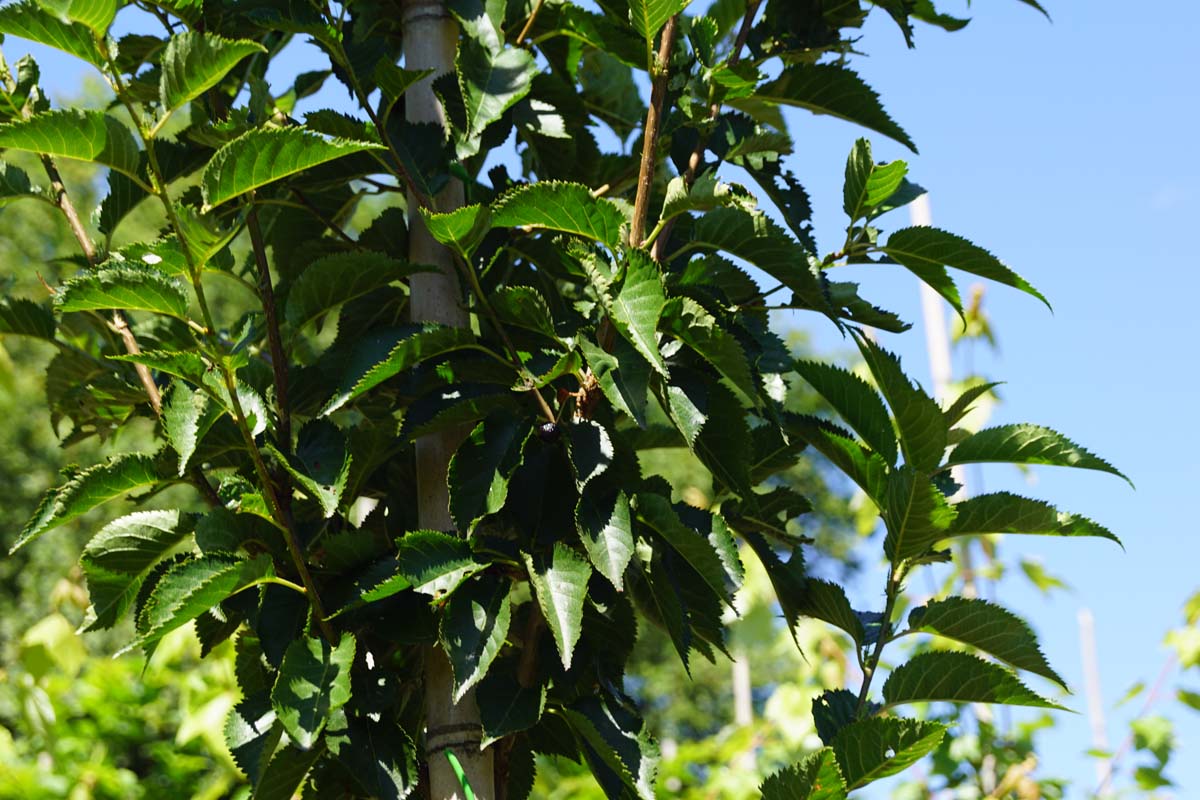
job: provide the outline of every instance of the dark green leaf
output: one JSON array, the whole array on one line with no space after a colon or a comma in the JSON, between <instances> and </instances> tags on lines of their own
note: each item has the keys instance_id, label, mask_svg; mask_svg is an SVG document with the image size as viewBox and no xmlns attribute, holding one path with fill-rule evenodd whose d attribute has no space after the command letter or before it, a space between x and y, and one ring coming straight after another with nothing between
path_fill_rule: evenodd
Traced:
<instances>
[{"instance_id":1,"label":"dark green leaf","mask_svg":"<svg viewBox=\"0 0 1200 800\"><path fill-rule=\"evenodd\" d=\"M957 515L944 536L964 536L994 533L1006 533L1063 536L1094 536L1109 539L1120 544L1119 539L1106 528L1084 517L1063 512L1048 503L1005 492L978 495L954 505Z\"/></svg>"},{"instance_id":2,"label":"dark green leaf","mask_svg":"<svg viewBox=\"0 0 1200 800\"><path fill-rule=\"evenodd\" d=\"M616 339L611 354L587 337L583 336L577 340L586 360L604 395L615 408L630 416L642 427L646 426L646 412L648 400L649 382L652 370L649 364L624 337Z\"/></svg>"},{"instance_id":3,"label":"dark green leaf","mask_svg":"<svg viewBox=\"0 0 1200 800\"><path fill-rule=\"evenodd\" d=\"M224 727L225 742L236 764L254 784L258 782L282 735L282 726L278 725L275 712L271 705L268 691L264 689L248 695L231 710ZM249 691L245 683L238 676L243 691Z\"/></svg>"},{"instance_id":4,"label":"dark green leaf","mask_svg":"<svg viewBox=\"0 0 1200 800\"><path fill-rule=\"evenodd\" d=\"M871 373L895 415L906 464L918 470L933 471L940 464L947 445L948 426L936 401L923 392L919 386L914 386L903 372L899 359L860 333L855 330L855 339Z\"/></svg>"},{"instance_id":5,"label":"dark green leaf","mask_svg":"<svg viewBox=\"0 0 1200 800\"><path fill-rule=\"evenodd\" d=\"M55 296L55 307L62 312L116 309L147 311L187 320L188 299L181 285L157 271L127 267L109 267L87 273L64 284Z\"/></svg>"},{"instance_id":6,"label":"dark green leaf","mask_svg":"<svg viewBox=\"0 0 1200 800\"><path fill-rule=\"evenodd\" d=\"M313 132L295 127L251 130L223 147L211 158L201 177L201 186L206 210L260 187L310 168L354 153L384 149L380 144L338 139L327 139Z\"/></svg>"},{"instance_id":7,"label":"dark green leaf","mask_svg":"<svg viewBox=\"0 0 1200 800\"><path fill-rule=\"evenodd\" d=\"M398 573L406 583L395 591L410 585L417 591L440 599L451 593L468 577L483 569L486 565L476 561L467 540L443 533L431 531L415 531L402 536L397 543L397 555Z\"/></svg>"},{"instance_id":8,"label":"dark green leaf","mask_svg":"<svg viewBox=\"0 0 1200 800\"><path fill-rule=\"evenodd\" d=\"M208 371L211 367L199 353L192 351L144 351L135 355L113 355L108 357L113 360L144 365L154 370L186 380L198 386L203 384Z\"/></svg>"},{"instance_id":9,"label":"dark green leaf","mask_svg":"<svg viewBox=\"0 0 1200 800\"><path fill-rule=\"evenodd\" d=\"M653 785L659 754L658 747L649 736L642 721L630 711L611 698L602 695L583 698L560 712L583 745L583 753L593 773L609 797L635 796L641 800L652 800L655 796Z\"/></svg>"},{"instance_id":10,"label":"dark green leaf","mask_svg":"<svg viewBox=\"0 0 1200 800\"><path fill-rule=\"evenodd\" d=\"M852 790L906 769L938 746L947 730L943 724L896 717L875 717L854 722L840 730L832 745L848 788Z\"/></svg>"},{"instance_id":11,"label":"dark green leaf","mask_svg":"<svg viewBox=\"0 0 1200 800\"><path fill-rule=\"evenodd\" d=\"M851 70L838 64L797 64L784 69L779 77L760 87L755 97L770 103L805 108L814 113L833 115L883 134L905 145L916 153L916 148L909 136L894 122L881 105L878 95Z\"/></svg>"},{"instance_id":12,"label":"dark green leaf","mask_svg":"<svg viewBox=\"0 0 1200 800\"><path fill-rule=\"evenodd\" d=\"M882 691L886 707L918 702L940 701L962 703L972 702L1030 706L1057 709L1062 707L1037 695L1024 686L1012 673L997 665L968 654L956 652L932 652L915 656L906 663L895 668L885 683Z\"/></svg>"},{"instance_id":13,"label":"dark green leaf","mask_svg":"<svg viewBox=\"0 0 1200 800\"><path fill-rule=\"evenodd\" d=\"M751 371L745 352L737 339L697 302L687 297L674 301L664 317L667 329L711 364L737 394L743 404L753 407L759 404L759 388Z\"/></svg>"},{"instance_id":14,"label":"dark green leaf","mask_svg":"<svg viewBox=\"0 0 1200 800\"><path fill-rule=\"evenodd\" d=\"M738 208L719 208L700 217L693 230L692 240L688 246L723 251L757 266L794 292L799 301L814 309L825 310L828 305L812 259L803 247L761 212L751 213Z\"/></svg>"},{"instance_id":15,"label":"dark green leaf","mask_svg":"<svg viewBox=\"0 0 1200 800\"><path fill-rule=\"evenodd\" d=\"M773 774L760 787L762 800L845 800L847 790L833 750L827 747L811 754L796 764Z\"/></svg>"},{"instance_id":16,"label":"dark green leaf","mask_svg":"<svg viewBox=\"0 0 1200 800\"><path fill-rule=\"evenodd\" d=\"M417 272L428 270L428 267L413 265L375 252L336 253L319 258L308 265L290 289L287 296L286 317L289 324L298 330L319 316L349 301L370 293L393 282L402 280Z\"/></svg>"},{"instance_id":17,"label":"dark green leaf","mask_svg":"<svg viewBox=\"0 0 1200 800\"><path fill-rule=\"evenodd\" d=\"M756 554L763 566L771 583L787 624L789 634L799 650L799 644L796 629L801 617L808 613L803 608L806 598L806 586L807 580L802 549L798 545L793 549L787 562L783 562L773 548L762 535L742 530L741 534Z\"/></svg>"},{"instance_id":18,"label":"dark green leaf","mask_svg":"<svg viewBox=\"0 0 1200 800\"><path fill-rule=\"evenodd\" d=\"M897 448L895 434L888 412L876 391L858 376L835 365L800 360L795 363L795 369L817 392L823 396L838 413L863 439L866 444L886 459L889 465L894 465L897 457Z\"/></svg>"},{"instance_id":19,"label":"dark green leaf","mask_svg":"<svg viewBox=\"0 0 1200 800\"><path fill-rule=\"evenodd\" d=\"M126 453L81 471L61 486L46 493L33 518L26 525L10 552L13 552L44 533L68 522L104 503L135 489L156 483L159 479L153 458L144 454Z\"/></svg>"},{"instance_id":20,"label":"dark green leaf","mask_svg":"<svg viewBox=\"0 0 1200 800\"><path fill-rule=\"evenodd\" d=\"M1103 471L1128 480L1123 474L1110 464L1052 429L1032 424L1011 424L981 430L957 445L947 458L946 466L971 463L995 462L1018 464L1037 464Z\"/></svg>"},{"instance_id":21,"label":"dark green leaf","mask_svg":"<svg viewBox=\"0 0 1200 800\"><path fill-rule=\"evenodd\" d=\"M861 621L852 608L842 586L832 582L811 578L804 582L798 610L801 614L821 620L833 625L849 634L857 646L862 647L868 640Z\"/></svg>"},{"instance_id":22,"label":"dark green leaf","mask_svg":"<svg viewBox=\"0 0 1200 800\"><path fill-rule=\"evenodd\" d=\"M911 628L949 638L979 649L1017 668L1033 672L1057 683L1066 690L1066 683L1049 665L1039 647L1036 635L1025 621L1008 610L982 599L952 597L931 602L910 612L909 623Z\"/></svg>"},{"instance_id":23,"label":"dark green leaf","mask_svg":"<svg viewBox=\"0 0 1200 800\"><path fill-rule=\"evenodd\" d=\"M99 68L104 68L104 55L97 43L95 33L85 25L62 20L56 15L45 10L31 0L22 0L0 8L0 34L15 36L60 50L83 60ZM111 3L101 2L96 4L102 10ZM92 5L88 3L75 2L75 6Z\"/></svg>"},{"instance_id":24,"label":"dark green leaf","mask_svg":"<svg viewBox=\"0 0 1200 800\"><path fill-rule=\"evenodd\" d=\"M553 555L549 558L535 558L527 553L523 555L535 596L550 630L565 669L570 669L575 646L582 631L583 608L591 569L586 560L571 548L560 542L554 545Z\"/></svg>"},{"instance_id":25,"label":"dark green leaf","mask_svg":"<svg viewBox=\"0 0 1200 800\"><path fill-rule=\"evenodd\" d=\"M27 198L45 197L40 188L33 186L27 173L18 167L0 161L0 208L16 200Z\"/></svg>"},{"instance_id":26,"label":"dark green leaf","mask_svg":"<svg viewBox=\"0 0 1200 800\"><path fill-rule=\"evenodd\" d=\"M537 70L535 59L530 52L520 48L507 48L495 52L471 39L465 39L460 42L456 62L458 81L466 117L466 130L462 132L457 148L460 159L478 154L483 132L491 124L500 119L503 113L528 93Z\"/></svg>"},{"instance_id":27,"label":"dark green leaf","mask_svg":"<svg viewBox=\"0 0 1200 800\"><path fill-rule=\"evenodd\" d=\"M134 137L130 130L117 119L100 111L69 109L42 112L24 120L0 126L0 148L18 150L90 162L109 167L123 173L136 181L140 181L140 154ZM1 14L17 6L9 6L0 10Z\"/></svg>"},{"instance_id":28,"label":"dark green leaf","mask_svg":"<svg viewBox=\"0 0 1200 800\"><path fill-rule=\"evenodd\" d=\"M419 779L418 750L402 729L388 721L375 721L369 716L349 716L347 720L349 740L338 752L338 758L370 796L382 800L404 800L415 791Z\"/></svg>"},{"instance_id":29,"label":"dark green leaf","mask_svg":"<svg viewBox=\"0 0 1200 800\"><path fill-rule=\"evenodd\" d=\"M540 719L545 707L547 693L544 684L525 688L511 675L493 669L481 682L476 696L484 735L481 745L485 747L503 738L533 727Z\"/></svg>"},{"instance_id":30,"label":"dark green leaf","mask_svg":"<svg viewBox=\"0 0 1200 800\"><path fill-rule=\"evenodd\" d=\"M451 596L441 617L440 630L441 643L450 661L454 676L455 702L460 701L465 693L485 676L506 640L511 619L510 581L497 575L486 574L467 582Z\"/></svg>"},{"instance_id":31,"label":"dark green leaf","mask_svg":"<svg viewBox=\"0 0 1200 800\"><path fill-rule=\"evenodd\" d=\"M411 328L372 334L360 341L347 360L347 366L338 391L322 409L321 416L327 416L384 381L426 360L457 350L473 346L476 340L470 330L452 327L428 324L418 328Z\"/></svg>"},{"instance_id":32,"label":"dark green leaf","mask_svg":"<svg viewBox=\"0 0 1200 800\"><path fill-rule=\"evenodd\" d=\"M592 563L619 591L623 590L624 572L633 556L634 542L630 503L625 492L604 481L589 486L582 491L576 510L576 518L580 537Z\"/></svg>"},{"instance_id":33,"label":"dark green leaf","mask_svg":"<svg viewBox=\"0 0 1200 800\"><path fill-rule=\"evenodd\" d=\"M891 258L903 265L938 291L961 312L961 305L955 292L951 297L944 289L944 266L957 269L1019 289L1038 298L1049 307L1049 303L1041 293L990 253L965 239L937 228L918 226L894 231L881 250Z\"/></svg>"},{"instance_id":34,"label":"dark green leaf","mask_svg":"<svg viewBox=\"0 0 1200 800\"><path fill-rule=\"evenodd\" d=\"M188 31L171 36L161 60L160 99L164 111L171 111L198 97L218 83L242 59L255 53L266 52L266 48L256 42L245 40L229 40L210 33Z\"/></svg>"},{"instance_id":35,"label":"dark green leaf","mask_svg":"<svg viewBox=\"0 0 1200 800\"><path fill-rule=\"evenodd\" d=\"M458 525L465 530L473 528L478 519L501 510L507 498L509 480L520 461L522 447L531 429L529 422L507 414L494 414L478 424L458 448L449 465L450 511Z\"/></svg>"},{"instance_id":36,"label":"dark green leaf","mask_svg":"<svg viewBox=\"0 0 1200 800\"><path fill-rule=\"evenodd\" d=\"M325 748L317 745L307 751L290 744L280 749L275 750L251 796L251 800L292 800L305 781L314 764L324 754Z\"/></svg>"},{"instance_id":37,"label":"dark green leaf","mask_svg":"<svg viewBox=\"0 0 1200 800\"><path fill-rule=\"evenodd\" d=\"M186 472L188 464L199 442L225 411L202 390L192 390L185 382L175 381L172 386L167 400L163 406L162 425L168 441L178 455L178 476L182 477Z\"/></svg>"},{"instance_id":38,"label":"dark green leaf","mask_svg":"<svg viewBox=\"0 0 1200 800\"><path fill-rule=\"evenodd\" d=\"M542 181L509 191L492 205L492 223L493 227L538 228L561 231L595 240L615 250L622 240L621 228L627 221L618 206L610 200L594 197L586 186L553 181Z\"/></svg>"},{"instance_id":39,"label":"dark green leaf","mask_svg":"<svg viewBox=\"0 0 1200 800\"><path fill-rule=\"evenodd\" d=\"M679 554L696 572L715 595L727 604L731 602L727 588L725 570L717 552L705 537L684 525L668 499L654 493L639 493L636 499L637 515Z\"/></svg>"},{"instance_id":40,"label":"dark green leaf","mask_svg":"<svg viewBox=\"0 0 1200 800\"><path fill-rule=\"evenodd\" d=\"M194 519L175 510L157 510L132 513L113 521L100 530L88 543L81 558L95 620L88 625L88 631L109 628L116 624L133 603L145 577L155 565L193 529Z\"/></svg>"},{"instance_id":41,"label":"dark green leaf","mask_svg":"<svg viewBox=\"0 0 1200 800\"><path fill-rule=\"evenodd\" d=\"M322 638L302 637L293 641L287 648L271 695L272 703L278 717L292 741L305 750L312 748L332 714L346 704L351 696L350 670L354 660L356 640L352 634L344 632L335 648Z\"/></svg>"},{"instance_id":42,"label":"dark green leaf","mask_svg":"<svg viewBox=\"0 0 1200 800\"><path fill-rule=\"evenodd\" d=\"M228 554L214 554L186 558L171 565L154 586L145 604L140 610L137 622L138 638L136 645L151 646L168 633L182 626L239 591L258 583L273 572L272 560L267 554L248 560Z\"/></svg>"},{"instance_id":43,"label":"dark green leaf","mask_svg":"<svg viewBox=\"0 0 1200 800\"><path fill-rule=\"evenodd\" d=\"M23 335L53 341L55 337L56 323L53 314L47 307L23 298L5 297L0 299L0 334Z\"/></svg>"},{"instance_id":44,"label":"dark green leaf","mask_svg":"<svg viewBox=\"0 0 1200 800\"><path fill-rule=\"evenodd\" d=\"M287 456L281 453L269 443L264 446L296 481L300 489L318 502L325 517L330 518L337 512L348 478L352 461L343 432L327 420L316 420L307 424L299 433L295 456Z\"/></svg>"},{"instance_id":45,"label":"dark green leaf","mask_svg":"<svg viewBox=\"0 0 1200 800\"><path fill-rule=\"evenodd\" d=\"M905 465L888 475L886 496L882 510L887 532L883 550L893 564L925 555L936 542L946 538L954 520L956 507L948 504L945 497L925 474Z\"/></svg>"}]
</instances>

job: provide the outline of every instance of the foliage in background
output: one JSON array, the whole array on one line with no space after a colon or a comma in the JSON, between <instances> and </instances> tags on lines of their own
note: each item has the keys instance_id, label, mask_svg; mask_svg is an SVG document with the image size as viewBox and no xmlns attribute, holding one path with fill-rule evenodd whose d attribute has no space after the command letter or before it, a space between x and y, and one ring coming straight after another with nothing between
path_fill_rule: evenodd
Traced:
<instances>
[{"instance_id":1,"label":"foliage in background","mask_svg":"<svg viewBox=\"0 0 1200 800\"><path fill-rule=\"evenodd\" d=\"M634 626L659 625L683 666L722 659L738 642L723 622L746 575L762 571L797 646L807 617L844 631L862 687L813 691L811 725L822 745L766 779L764 798L836 797L906 768L939 746L947 726L898 714L896 709L938 701L1056 707L1020 682L1018 669L1060 682L1025 623L998 606L963 596L906 608L906 580L950 556L942 542L995 533L1115 537L1098 524L1039 501L997 492L956 502L951 467L989 461L1119 471L1059 433L1032 424L963 430L977 388L941 408L867 329L901 332L909 326L834 277L839 264L873 262L908 269L960 309L949 267L1042 295L983 248L933 227L881 230L880 218L919 195L903 162L875 163L866 139L855 142L846 166L844 244L818 256L801 181L782 164L791 147L780 106L839 116L912 147L912 141L847 64L868 11L889 13L910 43L914 20L953 30L964 24L924 3L717 2L706 15L685 14L683 0L601 0L602 13L556 0L447 3L463 29L453 73L433 81L450 129L405 121L407 94L429 76L397 66L404 29L394 3L153 3L146 18L162 32L108 37L119 4L24 1L0 7L0 32L58 48L96 67L116 96L109 110L51 109L28 58L4 71L0 149L37 155L37 168L3 165L3 201L44 201L70 225L80 250L45 304L36 293L3 300L0 331L52 343L47 396L53 426L70 448L105 443L114 455L86 461L46 494L12 547L16 553L104 504L133 494L142 509L95 528L82 553L93 630L135 621L129 644L154 659L177 630L193 622L204 651L233 646L239 699L226 721L226 744L258 796L407 796L416 789L446 797L460 787L429 786L427 758L465 759L490 744L498 796L526 796L536 753L584 763L608 797L652 796L659 752L630 695L640 676L627 673ZM889 571L880 608L852 609L841 585L806 570L804 516L813 506L790 477L807 447L827 458L879 510ZM452 253L471 327L458 329L409 314L409 288L428 267L408 259L422 225ZM853 337L872 382L837 366L794 357L768 326L771 308L797 308ZM420 530L413 443L464 430L447 474L455 531ZM687 449L708 477L701 509L642 466L645 450ZM453 696L475 720L450 744L430 721L452 698L424 697L426 668L442 651L452 667ZM59 175L65 158L109 168L106 193L90 229ZM330 63L279 88L264 81L270 60L296 35L311 38ZM293 120L296 101L336 79L356 98L352 115L325 108ZM886 645L912 632L958 643L910 657L879 680ZM786 407L787 385L800 381L822 396L839 421ZM524 174L482 170L488 153L515 136ZM127 244L117 234L133 210L156 214L157 235ZM719 175L724 164L743 169L774 213ZM462 181L468 206L439 205L449 182ZM763 289L743 269L749 264L779 283ZM652 85L649 107L635 98L642 72ZM346 228L362 207L374 212L360 229ZM154 432L148 448L125 431Z\"/></svg>"}]
</instances>

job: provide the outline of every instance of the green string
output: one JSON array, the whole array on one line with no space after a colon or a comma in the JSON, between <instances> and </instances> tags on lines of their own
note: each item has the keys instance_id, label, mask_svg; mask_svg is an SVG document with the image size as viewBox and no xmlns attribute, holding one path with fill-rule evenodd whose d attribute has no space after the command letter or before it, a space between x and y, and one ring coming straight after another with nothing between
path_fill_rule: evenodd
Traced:
<instances>
[{"instance_id":1,"label":"green string","mask_svg":"<svg viewBox=\"0 0 1200 800\"><path fill-rule=\"evenodd\" d=\"M476 800L475 796L462 766L458 759L451 750L445 750L445 754L464 792L464 800Z\"/></svg>"}]
</instances>

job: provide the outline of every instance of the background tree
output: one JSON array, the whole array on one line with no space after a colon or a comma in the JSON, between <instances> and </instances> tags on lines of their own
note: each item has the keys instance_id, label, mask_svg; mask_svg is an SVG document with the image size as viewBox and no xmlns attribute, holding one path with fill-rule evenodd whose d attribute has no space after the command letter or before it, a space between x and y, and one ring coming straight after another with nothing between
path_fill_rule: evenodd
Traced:
<instances>
[{"instance_id":1,"label":"background tree","mask_svg":"<svg viewBox=\"0 0 1200 800\"><path fill-rule=\"evenodd\" d=\"M340 6L157 3L147 8L160 33L108 38L117 4L18 3L0 8L0 31L62 49L96 67L116 96L111 112L49 109L29 68L8 73L0 147L36 154L86 264L53 290L53 311L27 298L4 301L4 330L56 343L67 388L49 396L70 445L150 426L168 447L89 464L45 495L15 549L115 498L137 491L147 509L115 519L88 541L83 558L96 629L133 614L136 646L152 655L169 633L193 621L205 649L235 636L240 700L227 722L227 743L260 797L287 796L300 788L322 795L525 796L536 752L584 761L609 797L652 795L657 749L624 687L634 619L662 626L684 667L728 650L722 619L743 576L738 541L760 561L793 637L802 616L825 620L849 635L862 686L825 692L812 705L823 748L764 782L764 797L837 796L903 769L938 745L945 726L895 715L894 708L936 700L1051 706L998 661L1056 680L1026 624L998 606L956 597L899 615L906 577L948 557L941 541L996 532L1114 537L1100 525L1028 498L996 493L954 503L950 466L981 462L1045 463L1120 473L1056 431L1024 424L968 433L957 426L979 391L940 408L859 325L898 332L908 326L828 274L842 262L899 263L960 306L947 266L1041 295L987 251L937 228L879 231L877 219L919 194L902 163L876 164L865 139L854 144L846 169L844 246L821 259L814 252L806 194L779 159L791 149L779 105L834 114L913 146L848 64L856 27L878 6L910 37L914 19L953 29L962 23L926 4L719 3L695 17L677 0L604 0L602 14L568 2L506 3L357 3ZM864 490L888 530L881 549L890 566L880 610L854 611L839 585L806 572L802 538L786 524L812 504L780 479L809 445ZM808 309L853 337L875 385L831 364L794 359L766 324L772 307ZM665 444L687 448L712 476L709 508L677 503L666 480L641 473L639 453ZM75 158L111 169L94 238L58 177L57 160ZM282 94L265 83L269 63L294 34L309 37L330 58L329 70L300 74ZM877 680L885 646L909 631L941 635L998 660L958 651L920 653ZM293 120L294 101L333 78L352 93L355 114L320 109ZM783 406L791 372L821 394L848 427ZM143 199L160 214L157 239L114 247L117 227ZM744 170L779 214L774 223L747 190L719 177L726 164ZM345 225L365 199L382 192L393 199L354 237ZM488 154L515 136L524 174L486 168ZM38 195L28 172L7 166L5 189L14 198ZM649 106L632 102L641 72L651 85ZM779 284L760 288L742 266L752 265ZM210 297L220 283L237 293L221 308ZM611 149L589 130L598 123L614 132Z\"/></svg>"}]
</instances>

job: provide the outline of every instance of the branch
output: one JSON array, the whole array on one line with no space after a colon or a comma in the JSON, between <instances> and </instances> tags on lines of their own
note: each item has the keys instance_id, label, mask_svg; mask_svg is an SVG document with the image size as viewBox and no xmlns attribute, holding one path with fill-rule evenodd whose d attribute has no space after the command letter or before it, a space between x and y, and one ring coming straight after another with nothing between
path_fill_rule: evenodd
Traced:
<instances>
[{"instance_id":1,"label":"branch","mask_svg":"<svg viewBox=\"0 0 1200 800\"><path fill-rule=\"evenodd\" d=\"M285 453L290 452L292 445L290 410L288 387L288 364L281 337L278 316L264 242L256 210L252 204L247 216L247 226L258 273L258 289L267 325L267 334L274 376L277 411L279 418L279 428L278 437Z\"/></svg>"},{"instance_id":2,"label":"branch","mask_svg":"<svg viewBox=\"0 0 1200 800\"><path fill-rule=\"evenodd\" d=\"M881 658L883 649L889 639L890 630L892 625L892 617L902 581L902 573L894 572L889 575L887 588L885 608L881 619L881 627L873 650L864 667L863 681L857 702L854 718L859 719L865 707L871 684Z\"/></svg>"},{"instance_id":3,"label":"branch","mask_svg":"<svg viewBox=\"0 0 1200 800\"><path fill-rule=\"evenodd\" d=\"M762 0L752 0L748 4L728 62L731 67L740 62L741 56L759 7ZM694 183L707 145L707 135L701 133L689 158L687 168L684 174L685 186L690 190ZM652 238L653 242L651 253L653 260L661 262L675 223L675 218L671 218ZM708 122L714 121L720 113L721 103L715 99L715 89L710 89Z\"/></svg>"},{"instance_id":4,"label":"branch","mask_svg":"<svg viewBox=\"0 0 1200 800\"><path fill-rule=\"evenodd\" d=\"M643 244L655 169L657 162L657 147L669 75L669 62L679 15L674 15L667 22L662 32L659 49L657 54L650 102L643 131L643 144L634 209L629 241L631 246L640 248Z\"/></svg>"}]
</instances>

